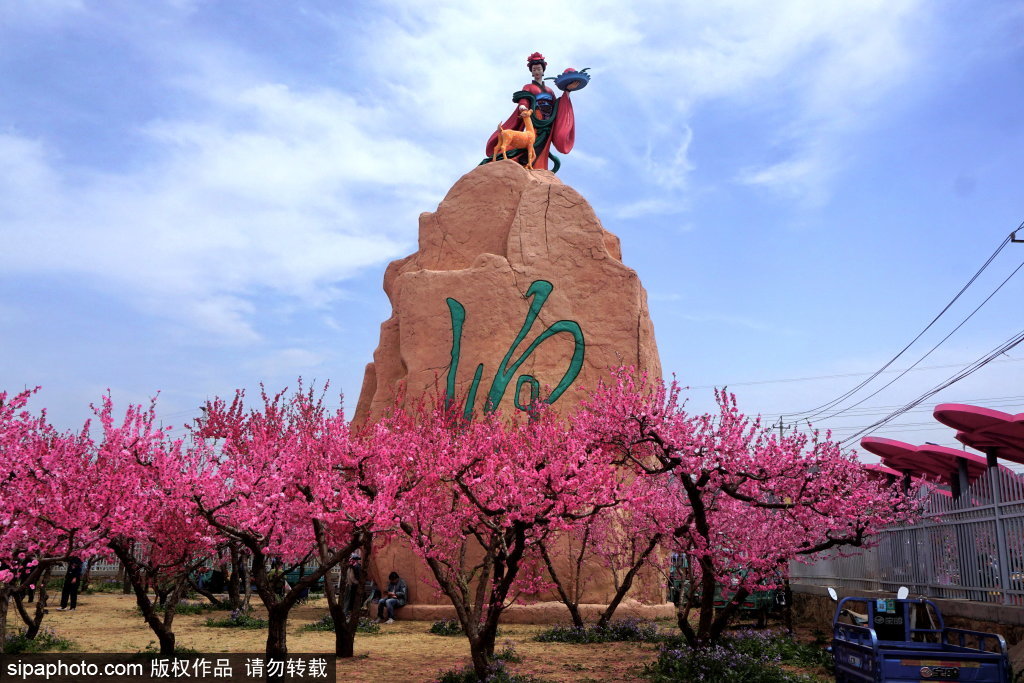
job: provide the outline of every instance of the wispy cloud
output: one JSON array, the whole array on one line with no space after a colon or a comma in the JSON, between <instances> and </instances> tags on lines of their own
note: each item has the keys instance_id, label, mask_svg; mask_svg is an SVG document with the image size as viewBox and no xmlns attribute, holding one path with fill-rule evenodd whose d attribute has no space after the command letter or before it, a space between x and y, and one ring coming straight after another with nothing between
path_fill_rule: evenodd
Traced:
<instances>
[{"instance_id":1,"label":"wispy cloud","mask_svg":"<svg viewBox=\"0 0 1024 683\"><path fill-rule=\"evenodd\" d=\"M629 220L640 218L678 214L685 210L685 205L679 202L664 198L648 198L639 200L626 204L620 204L612 207L611 216L616 219Z\"/></svg>"},{"instance_id":2,"label":"wispy cloud","mask_svg":"<svg viewBox=\"0 0 1024 683\"><path fill-rule=\"evenodd\" d=\"M351 72L333 81L267 67L260 54L222 33L195 31L189 22L215 8L188 1L122 6L123 16L112 22L98 6L67 0L46 0L24 16L2 9L4 18L28 31L44 22L88 23L143 52L152 65L151 87L178 104L156 117L141 116L114 133L140 152L133 159L115 159L103 167L69 165L59 141L10 130L0 138L0 217L5 245L0 264L10 272L63 272L83 275L87 284L119 292L143 309L240 341L255 339L258 293L268 291L319 306L335 299L354 272L398 255L412 244L418 211L429 209L456 177L482 156L484 139L511 108L510 64L526 82L525 55L535 49L548 49L550 74L568 66L593 68L595 84L575 98L588 145L573 154L593 172L629 174L657 196L634 189L616 196L610 215L626 219L685 211L700 130L691 126L695 110L716 101L755 106L770 93L784 93L768 151L750 153L731 179L783 192L799 200L826 195L846 132L860 123L882 96L910 75L919 58L914 38L927 7L915 2L825 3L795 0L754 7L747 3L571 2L553 4L524 34L506 30L507 8L463 1L420 6L395 1L378 4L372 11L338 10L314 3L303 6L303 18L334 34L338 67Z\"/></svg>"}]
</instances>

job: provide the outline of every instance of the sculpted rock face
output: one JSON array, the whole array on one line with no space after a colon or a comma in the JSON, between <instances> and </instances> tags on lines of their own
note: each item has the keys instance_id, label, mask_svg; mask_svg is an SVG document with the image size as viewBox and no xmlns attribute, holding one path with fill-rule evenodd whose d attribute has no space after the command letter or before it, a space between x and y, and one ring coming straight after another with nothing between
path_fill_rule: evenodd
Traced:
<instances>
[{"instance_id":1,"label":"sculpted rock face","mask_svg":"<svg viewBox=\"0 0 1024 683\"><path fill-rule=\"evenodd\" d=\"M512 161L482 165L459 179L435 212L420 215L418 252L388 265L383 284L393 307L392 316L382 324L380 343L366 369L354 421L374 420L393 404L403 384L406 402L447 391L476 413L492 405L507 413L530 403L532 396L547 399L559 410L567 413L612 366L628 365L660 378L661 369L644 290L635 271L622 263L618 238L605 230L584 198L548 171L528 171Z\"/></svg>"},{"instance_id":2,"label":"sculpted rock face","mask_svg":"<svg viewBox=\"0 0 1024 683\"><path fill-rule=\"evenodd\" d=\"M512 160L479 166L456 182L436 211L419 216L419 251L388 265L383 284L394 310L382 325L379 345L367 367L354 419L356 425L379 418L403 392L406 403L447 392L476 414L493 405L506 414L540 396L566 414L611 368L626 365L660 378L661 369L644 290L635 271L622 263L619 239L605 230L585 199L548 171L528 171ZM372 557L373 570L382 579L394 568L407 579L410 596L409 615L420 609L452 609L431 587L430 572L403 543L391 543ZM588 582L584 602L607 603L614 593L611 577L595 574ZM646 602L661 603L664 599L660 578L638 579L630 595ZM564 621L568 613L559 603L550 603L558 618L522 614L518 620Z\"/></svg>"}]
</instances>

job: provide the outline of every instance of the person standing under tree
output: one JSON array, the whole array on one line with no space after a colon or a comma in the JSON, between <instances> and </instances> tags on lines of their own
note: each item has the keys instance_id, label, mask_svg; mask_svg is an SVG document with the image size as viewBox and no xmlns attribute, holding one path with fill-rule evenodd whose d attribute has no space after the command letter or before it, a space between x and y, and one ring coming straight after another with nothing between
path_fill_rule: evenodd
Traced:
<instances>
[{"instance_id":1,"label":"person standing under tree","mask_svg":"<svg viewBox=\"0 0 1024 683\"><path fill-rule=\"evenodd\" d=\"M68 567L64 579L60 604L59 611L69 610L74 611L77 606L77 598L79 587L79 581L82 573L83 563L78 557L71 557L68 561Z\"/></svg>"},{"instance_id":2,"label":"person standing under tree","mask_svg":"<svg viewBox=\"0 0 1024 683\"><path fill-rule=\"evenodd\" d=\"M351 612L355 604L356 593L362 578L361 554L359 550L354 550L350 556L344 579L344 595L343 609L346 616Z\"/></svg>"}]
</instances>

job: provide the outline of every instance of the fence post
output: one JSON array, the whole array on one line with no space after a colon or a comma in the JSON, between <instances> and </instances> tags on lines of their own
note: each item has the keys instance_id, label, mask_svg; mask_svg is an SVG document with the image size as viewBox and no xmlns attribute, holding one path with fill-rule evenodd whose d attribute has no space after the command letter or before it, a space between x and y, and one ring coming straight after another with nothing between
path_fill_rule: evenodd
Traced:
<instances>
[{"instance_id":1,"label":"fence post","mask_svg":"<svg viewBox=\"0 0 1024 683\"><path fill-rule=\"evenodd\" d=\"M1010 566L1005 525L1002 518L1000 509L1002 501L1001 489L1002 483L999 472L996 448L990 448L985 450L988 463L988 473L992 490L993 513L994 519L1001 596L1003 605L1010 605L1010 598L1009 591L1011 587L1010 578Z\"/></svg>"}]
</instances>

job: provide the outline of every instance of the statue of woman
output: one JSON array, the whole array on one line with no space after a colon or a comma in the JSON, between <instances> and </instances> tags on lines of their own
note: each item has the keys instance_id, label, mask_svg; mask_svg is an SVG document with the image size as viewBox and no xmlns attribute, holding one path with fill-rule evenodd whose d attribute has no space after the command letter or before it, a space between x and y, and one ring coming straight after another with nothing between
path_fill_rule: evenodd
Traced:
<instances>
[{"instance_id":1,"label":"statue of woman","mask_svg":"<svg viewBox=\"0 0 1024 683\"><path fill-rule=\"evenodd\" d=\"M574 143L574 117L568 90L556 99L553 90L544 84L544 73L548 64L541 53L535 52L526 59L533 80L512 96L518 107L500 128L522 130L524 126L519 113L525 109L533 109L532 119L537 134L535 146L536 160L533 167L537 169L548 169L549 156L553 164L553 171L557 172L561 162L548 151L552 144L561 153L570 153ZM499 135L495 130L488 141L486 146L487 162L491 157ZM511 155L522 163L526 161L526 154Z\"/></svg>"}]
</instances>

